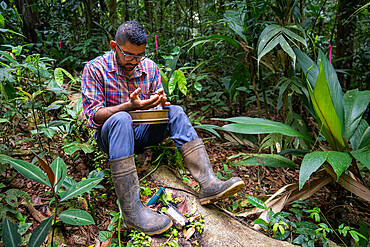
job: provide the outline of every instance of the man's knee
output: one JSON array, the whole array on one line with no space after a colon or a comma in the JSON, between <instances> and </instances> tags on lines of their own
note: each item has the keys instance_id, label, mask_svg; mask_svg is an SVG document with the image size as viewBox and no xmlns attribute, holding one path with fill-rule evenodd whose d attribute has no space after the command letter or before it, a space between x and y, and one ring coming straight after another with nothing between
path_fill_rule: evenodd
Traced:
<instances>
[{"instance_id":1,"label":"man's knee","mask_svg":"<svg viewBox=\"0 0 370 247\"><path fill-rule=\"evenodd\" d=\"M129 113L125 112L119 112L117 113L116 113L107 119L106 124L113 128L115 127L126 128L132 128L133 124L133 123L132 119Z\"/></svg>"},{"instance_id":2,"label":"man's knee","mask_svg":"<svg viewBox=\"0 0 370 247\"><path fill-rule=\"evenodd\" d=\"M182 116L186 116L185 112L184 112L183 108L177 105L170 105L169 108L169 116L170 118Z\"/></svg>"}]
</instances>

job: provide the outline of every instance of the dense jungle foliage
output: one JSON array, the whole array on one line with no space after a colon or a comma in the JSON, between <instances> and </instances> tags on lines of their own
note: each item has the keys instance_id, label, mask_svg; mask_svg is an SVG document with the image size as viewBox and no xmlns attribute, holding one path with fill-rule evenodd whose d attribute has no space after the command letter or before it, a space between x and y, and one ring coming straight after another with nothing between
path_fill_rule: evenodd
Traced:
<instances>
[{"instance_id":1,"label":"dense jungle foliage","mask_svg":"<svg viewBox=\"0 0 370 247\"><path fill-rule=\"evenodd\" d=\"M109 42L114 38L116 29L123 21L134 20L142 24L148 33L146 54L160 66L163 85L171 103L183 106L200 136L209 140L208 149L216 159L214 168L219 178L229 178L233 173L245 179L251 174L249 188L222 203L222 207L268 236L303 246L328 246L334 242L340 246L368 246L370 231L370 172L370 112L370 22L369 3L364 0L243 0L239 1L219 0L208 1L170 0L38 0L0 0L0 226L1 246L95 246L122 246L150 246L151 238L136 231L124 229L117 204L106 155L97 149L92 130L87 128L81 107L80 82L83 68L88 61L110 50ZM196 184L183 168L181 156L168 140L152 148L153 164L168 163L182 180L197 189ZM191 237L191 246L198 246L202 231L202 216L188 216L195 221L187 229L194 228L197 235ZM183 233L172 227L163 246L178 246ZM142 178L142 197L149 198L158 188ZM224 154L213 147L227 141L235 145ZM88 230L88 237L80 238ZM91 231L90 225L98 226ZM292 174L288 180L281 179Z\"/></svg>"}]
</instances>

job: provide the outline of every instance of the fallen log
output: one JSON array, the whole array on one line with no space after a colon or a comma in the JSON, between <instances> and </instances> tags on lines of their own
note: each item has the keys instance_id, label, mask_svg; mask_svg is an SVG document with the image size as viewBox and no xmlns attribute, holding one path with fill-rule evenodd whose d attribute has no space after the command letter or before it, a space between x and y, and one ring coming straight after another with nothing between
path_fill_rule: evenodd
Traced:
<instances>
[{"instance_id":1,"label":"fallen log","mask_svg":"<svg viewBox=\"0 0 370 247\"><path fill-rule=\"evenodd\" d=\"M184 183L169 169L165 166L160 166L155 172L151 174L151 178L159 185L177 192L177 195L185 199L188 212L192 212L196 216L203 215L203 233L197 238L199 242L199 246L205 247L226 246L246 246L250 247L255 246L282 246L295 246L287 242L280 241L270 238L260 232L253 229L237 218L213 205L202 206L198 200L197 193ZM166 242L169 239L154 236L152 240L151 246L157 246ZM192 246L191 241L183 239L179 239L180 246Z\"/></svg>"}]
</instances>

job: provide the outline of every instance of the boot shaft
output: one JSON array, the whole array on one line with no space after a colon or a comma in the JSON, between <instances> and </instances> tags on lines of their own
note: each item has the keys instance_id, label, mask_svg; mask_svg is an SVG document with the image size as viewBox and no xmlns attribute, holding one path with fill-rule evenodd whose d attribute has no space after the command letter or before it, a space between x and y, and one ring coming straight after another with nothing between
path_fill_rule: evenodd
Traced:
<instances>
[{"instance_id":1,"label":"boot shaft","mask_svg":"<svg viewBox=\"0 0 370 247\"><path fill-rule=\"evenodd\" d=\"M202 139L199 138L186 143L180 148L180 152L183 158L185 166L189 169L190 172L197 182L203 185L209 181L214 179L215 177L206 149L203 143Z\"/></svg>"},{"instance_id":2,"label":"boot shaft","mask_svg":"<svg viewBox=\"0 0 370 247\"><path fill-rule=\"evenodd\" d=\"M141 203L140 196L140 189L138 177L136 168L135 163L134 154L126 157L110 161L111 171L112 176L116 193L119 199L122 211L123 211L128 213L138 206L135 204Z\"/></svg>"}]
</instances>

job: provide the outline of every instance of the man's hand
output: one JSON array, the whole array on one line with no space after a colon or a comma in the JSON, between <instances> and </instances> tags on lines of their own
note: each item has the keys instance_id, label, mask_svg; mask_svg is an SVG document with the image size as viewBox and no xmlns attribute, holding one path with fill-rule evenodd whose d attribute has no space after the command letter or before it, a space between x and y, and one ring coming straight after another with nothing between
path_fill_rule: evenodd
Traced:
<instances>
[{"instance_id":1,"label":"man's hand","mask_svg":"<svg viewBox=\"0 0 370 247\"><path fill-rule=\"evenodd\" d=\"M130 102L134 110L146 110L155 107L162 102L165 94L164 95L163 90L162 88L162 93L156 94L161 90L157 90L155 94L148 99L146 100L141 100L138 96L141 91L141 88L137 88L134 92L130 94Z\"/></svg>"},{"instance_id":2,"label":"man's hand","mask_svg":"<svg viewBox=\"0 0 370 247\"><path fill-rule=\"evenodd\" d=\"M154 95L158 95L161 96L162 94L163 98L161 102L162 107L165 106L169 106L170 104L170 102L167 102L167 97L166 92L165 94L163 87L162 89L158 89L155 93ZM151 97L153 97L152 95Z\"/></svg>"}]
</instances>

